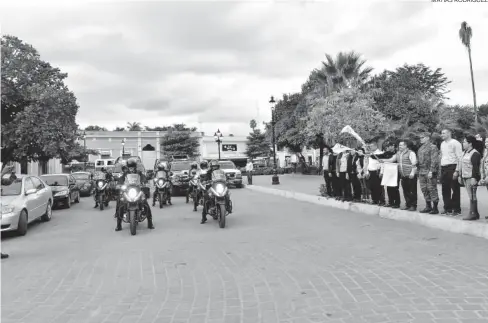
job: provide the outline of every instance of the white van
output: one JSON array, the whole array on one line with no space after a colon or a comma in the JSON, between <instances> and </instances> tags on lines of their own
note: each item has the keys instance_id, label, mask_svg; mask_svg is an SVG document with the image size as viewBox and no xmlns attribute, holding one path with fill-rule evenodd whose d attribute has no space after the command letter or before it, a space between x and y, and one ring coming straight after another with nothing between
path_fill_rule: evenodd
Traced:
<instances>
[{"instance_id":1,"label":"white van","mask_svg":"<svg viewBox=\"0 0 488 323\"><path fill-rule=\"evenodd\" d=\"M102 168L106 168L110 173L112 171L115 165L115 159L97 159L95 162L95 171L101 171Z\"/></svg>"}]
</instances>

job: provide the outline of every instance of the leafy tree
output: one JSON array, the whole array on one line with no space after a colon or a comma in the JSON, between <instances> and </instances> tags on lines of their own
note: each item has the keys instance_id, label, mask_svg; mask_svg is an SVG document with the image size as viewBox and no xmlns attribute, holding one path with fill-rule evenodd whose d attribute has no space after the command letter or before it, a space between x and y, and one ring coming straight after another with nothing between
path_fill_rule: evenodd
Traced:
<instances>
[{"instance_id":1,"label":"leafy tree","mask_svg":"<svg viewBox=\"0 0 488 323\"><path fill-rule=\"evenodd\" d=\"M422 64L412 65L405 65L393 71L385 71L371 80L367 87L374 96L374 108L381 112L387 117L402 124L407 123L408 126L418 123L422 124L427 129L432 131L437 122L436 115L439 107L447 92L447 85L450 83L439 68L433 71L428 67Z\"/></svg>"},{"instance_id":2,"label":"leafy tree","mask_svg":"<svg viewBox=\"0 0 488 323\"><path fill-rule=\"evenodd\" d=\"M387 120L382 113L373 108L373 98L371 94L363 92L356 88L344 88L338 92L333 94L327 99L320 102L311 113L307 121L306 129L309 139L318 135L322 136L325 143L332 144L338 142L341 137L340 131L347 125L351 126L364 140L369 140L387 127Z\"/></svg>"},{"instance_id":3,"label":"leafy tree","mask_svg":"<svg viewBox=\"0 0 488 323\"><path fill-rule=\"evenodd\" d=\"M167 131L169 127L168 126L158 127L160 126L154 127L149 127L147 126L145 127L146 131Z\"/></svg>"},{"instance_id":4,"label":"leafy tree","mask_svg":"<svg viewBox=\"0 0 488 323\"><path fill-rule=\"evenodd\" d=\"M250 128L254 131L257 126L256 120L252 119L251 121L250 119Z\"/></svg>"},{"instance_id":5,"label":"leafy tree","mask_svg":"<svg viewBox=\"0 0 488 323\"><path fill-rule=\"evenodd\" d=\"M192 136L192 133L196 131L196 127L188 127L184 124L175 124L172 126L168 127L168 132L162 136L162 140L161 147L164 155L168 156L177 155L187 155L190 157L195 157L199 155L199 138Z\"/></svg>"},{"instance_id":6,"label":"leafy tree","mask_svg":"<svg viewBox=\"0 0 488 323\"><path fill-rule=\"evenodd\" d=\"M91 125L87 127L83 130L88 131L107 131L107 128L96 125Z\"/></svg>"},{"instance_id":7,"label":"leafy tree","mask_svg":"<svg viewBox=\"0 0 488 323\"><path fill-rule=\"evenodd\" d=\"M247 138L246 154L249 158L264 157L269 157L271 149L270 146L269 141L266 140L266 134L262 133L260 129L253 129Z\"/></svg>"},{"instance_id":8,"label":"leafy tree","mask_svg":"<svg viewBox=\"0 0 488 323\"><path fill-rule=\"evenodd\" d=\"M1 81L2 127L1 131L2 139L2 164L12 161L20 162L25 161L46 161L52 158L68 156L70 150L75 146L78 126L75 121L78 107L75 96L64 83L67 75L48 63L40 59L40 55L34 47L13 36L4 36L1 40Z\"/></svg>"},{"instance_id":9,"label":"leafy tree","mask_svg":"<svg viewBox=\"0 0 488 323\"><path fill-rule=\"evenodd\" d=\"M99 155L99 153L97 150L89 149L84 150L84 146L78 143L75 143L75 144L66 155L61 157L61 161L63 164L67 164L73 160L78 160L76 161L82 162L86 160L89 154L90 155Z\"/></svg>"},{"instance_id":10,"label":"leafy tree","mask_svg":"<svg viewBox=\"0 0 488 323\"><path fill-rule=\"evenodd\" d=\"M137 122L127 122L127 130L130 131L142 131L141 123Z\"/></svg>"},{"instance_id":11,"label":"leafy tree","mask_svg":"<svg viewBox=\"0 0 488 323\"><path fill-rule=\"evenodd\" d=\"M126 128L122 127L117 127L113 130L115 131L122 132L122 131L126 131Z\"/></svg>"},{"instance_id":12,"label":"leafy tree","mask_svg":"<svg viewBox=\"0 0 488 323\"><path fill-rule=\"evenodd\" d=\"M474 79L472 63L471 51L471 47L472 29L467 23L468 22L463 22L459 31L459 37L462 43L466 48L468 52L469 61L471 78L473 97L474 110L475 116L475 120L477 120L477 114L476 95Z\"/></svg>"}]
</instances>

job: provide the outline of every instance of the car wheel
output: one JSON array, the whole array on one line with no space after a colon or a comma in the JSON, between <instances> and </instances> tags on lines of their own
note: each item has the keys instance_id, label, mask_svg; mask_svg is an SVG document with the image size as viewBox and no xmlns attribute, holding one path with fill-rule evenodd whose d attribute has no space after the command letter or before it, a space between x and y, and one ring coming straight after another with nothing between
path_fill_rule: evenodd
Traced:
<instances>
[{"instance_id":1,"label":"car wheel","mask_svg":"<svg viewBox=\"0 0 488 323\"><path fill-rule=\"evenodd\" d=\"M72 204L71 200L71 196L69 193L68 196L66 199L66 204L65 202L66 208L71 208L71 204Z\"/></svg>"},{"instance_id":2,"label":"car wheel","mask_svg":"<svg viewBox=\"0 0 488 323\"><path fill-rule=\"evenodd\" d=\"M46 212L45 213L42 217L42 221L47 222L51 220L52 216L52 210L51 201L48 201L46 208Z\"/></svg>"},{"instance_id":3,"label":"car wheel","mask_svg":"<svg viewBox=\"0 0 488 323\"><path fill-rule=\"evenodd\" d=\"M17 233L20 236L25 236L27 232L28 222L28 215L26 211L24 210L22 210L20 215L18 224Z\"/></svg>"}]
</instances>

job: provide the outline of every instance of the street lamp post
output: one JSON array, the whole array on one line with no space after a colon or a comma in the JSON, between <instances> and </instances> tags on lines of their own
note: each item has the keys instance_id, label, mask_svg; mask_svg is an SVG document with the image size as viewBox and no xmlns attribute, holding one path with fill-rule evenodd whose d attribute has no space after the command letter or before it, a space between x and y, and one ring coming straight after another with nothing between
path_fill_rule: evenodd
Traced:
<instances>
[{"instance_id":1,"label":"street lamp post","mask_svg":"<svg viewBox=\"0 0 488 323\"><path fill-rule=\"evenodd\" d=\"M82 138L83 138L84 146L84 159L83 157L84 165L84 171L86 171L87 154L86 151L86 133L87 132L83 131Z\"/></svg>"},{"instance_id":2,"label":"street lamp post","mask_svg":"<svg viewBox=\"0 0 488 323\"><path fill-rule=\"evenodd\" d=\"M278 185L280 184L277 169L276 157L275 130L275 101L273 96L271 96L269 103L271 104L272 120L272 134L273 154L273 161L274 163L273 168L272 185Z\"/></svg>"},{"instance_id":3,"label":"street lamp post","mask_svg":"<svg viewBox=\"0 0 488 323\"><path fill-rule=\"evenodd\" d=\"M126 140L124 137L121 143L122 143L122 157L124 156L125 152L125 144Z\"/></svg>"},{"instance_id":4,"label":"street lamp post","mask_svg":"<svg viewBox=\"0 0 488 323\"><path fill-rule=\"evenodd\" d=\"M220 162L221 156L221 144L222 140L221 139L223 136L219 129L218 130L214 135L215 141L217 142L218 146L218 158Z\"/></svg>"}]
</instances>

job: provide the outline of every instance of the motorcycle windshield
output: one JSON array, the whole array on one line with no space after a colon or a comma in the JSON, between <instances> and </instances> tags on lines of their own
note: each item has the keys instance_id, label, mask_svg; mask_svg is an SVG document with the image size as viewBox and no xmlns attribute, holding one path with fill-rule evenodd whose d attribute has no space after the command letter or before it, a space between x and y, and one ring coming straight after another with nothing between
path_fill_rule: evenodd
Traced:
<instances>
[{"instance_id":1,"label":"motorcycle windshield","mask_svg":"<svg viewBox=\"0 0 488 323\"><path fill-rule=\"evenodd\" d=\"M105 180L106 178L106 174L104 173L98 172L100 173L96 173L93 175L93 179L96 180Z\"/></svg>"},{"instance_id":2,"label":"motorcycle windshield","mask_svg":"<svg viewBox=\"0 0 488 323\"><path fill-rule=\"evenodd\" d=\"M140 176L137 174L127 174L126 177L125 181L125 185L135 185L140 186L141 184Z\"/></svg>"},{"instance_id":3,"label":"motorcycle windshield","mask_svg":"<svg viewBox=\"0 0 488 323\"><path fill-rule=\"evenodd\" d=\"M166 178L167 176L166 172L162 171L158 171L156 174L156 178Z\"/></svg>"},{"instance_id":4,"label":"motorcycle windshield","mask_svg":"<svg viewBox=\"0 0 488 323\"><path fill-rule=\"evenodd\" d=\"M221 170L220 169L212 172L212 181L226 181L226 177L225 173Z\"/></svg>"}]
</instances>

